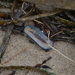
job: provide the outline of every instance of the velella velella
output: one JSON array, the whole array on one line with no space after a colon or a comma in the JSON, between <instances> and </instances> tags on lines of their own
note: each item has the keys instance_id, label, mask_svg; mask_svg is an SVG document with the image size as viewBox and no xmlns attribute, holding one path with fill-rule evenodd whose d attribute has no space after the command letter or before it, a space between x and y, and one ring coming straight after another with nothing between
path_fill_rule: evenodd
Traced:
<instances>
[{"instance_id":1,"label":"velella velella","mask_svg":"<svg viewBox=\"0 0 75 75\"><path fill-rule=\"evenodd\" d=\"M55 44L50 40L48 40L48 38L41 30L36 27L32 25L29 25L25 27L24 32L32 39L42 48L45 50L50 50L51 49L48 44L48 43L53 46Z\"/></svg>"}]
</instances>

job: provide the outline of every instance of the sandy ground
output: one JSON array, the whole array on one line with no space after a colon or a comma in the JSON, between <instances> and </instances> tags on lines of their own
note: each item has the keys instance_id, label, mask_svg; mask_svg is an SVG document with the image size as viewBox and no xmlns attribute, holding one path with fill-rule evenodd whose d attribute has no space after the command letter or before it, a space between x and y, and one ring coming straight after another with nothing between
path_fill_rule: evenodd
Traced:
<instances>
[{"instance_id":1,"label":"sandy ground","mask_svg":"<svg viewBox=\"0 0 75 75\"><path fill-rule=\"evenodd\" d=\"M33 66L37 64L42 62L42 61L46 59L50 56L52 56L52 59L47 62L47 63L45 64L49 66L53 69L49 71L54 72L58 75L75 75L75 63L73 63L70 61L66 59L59 54L53 50L51 50L47 52L46 52L43 50L38 46L34 43L35 44L30 43L28 38L19 34L17 35L12 34L11 37L8 47L3 57L2 62L2 63L9 59L10 57L18 52L23 49L26 48L26 50L22 52L22 53L17 56L12 60L6 64L5 64L6 66L17 65L17 66L19 65L23 66L21 65L27 66L25 65ZM60 42L55 42L54 47L56 48L64 54L75 61L75 46L74 44L66 43L68 42L64 42L58 41ZM2 31L0 31L0 45L1 45L4 34L4 32ZM24 75L25 71L24 70L22 71L16 71L18 72L14 75ZM8 75L8 72L6 71L2 71L0 74L1 75ZM29 75L34 75L32 74L37 75L41 75L37 73L33 73L33 72L31 73L26 74Z\"/></svg>"}]
</instances>

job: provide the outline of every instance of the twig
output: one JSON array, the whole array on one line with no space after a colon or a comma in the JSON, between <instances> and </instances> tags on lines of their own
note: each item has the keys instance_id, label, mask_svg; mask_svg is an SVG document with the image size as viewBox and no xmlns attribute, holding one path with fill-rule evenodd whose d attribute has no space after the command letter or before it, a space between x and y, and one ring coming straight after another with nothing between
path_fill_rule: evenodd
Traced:
<instances>
[{"instance_id":1,"label":"twig","mask_svg":"<svg viewBox=\"0 0 75 75\"><path fill-rule=\"evenodd\" d=\"M75 61L65 55L55 48L50 45L49 42L49 41L47 43L49 46L50 47L61 55L65 58L69 60L75 64ZM47 38L49 39L49 37Z\"/></svg>"},{"instance_id":2,"label":"twig","mask_svg":"<svg viewBox=\"0 0 75 75\"><path fill-rule=\"evenodd\" d=\"M3 42L0 48L0 61L1 63L1 58L2 58L4 54L8 44L10 39L10 36L14 27L14 25L8 25L7 28L7 30L3 39ZM14 5L13 3L12 10L13 11L15 10L13 10L15 6ZM11 15L11 19L13 16L13 12ZM14 2L15 4L15 1Z\"/></svg>"},{"instance_id":3,"label":"twig","mask_svg":"<svg viewBox=\"0 0 75 75\"><path fill-rule=\"evenodd\" d=\"M42 24L44 23L38 20L34 19L34 21L40 24Z\"/></svg>"},{"instance_id":4,"label":"twig","mask_svg":"<svg viewBox=\"0 0 75 75\"><path fill-rule=\"evenodd\" d=\"M24 8L24 6L25 2L23 2L22 6L22 10L25 15L26 13L23 8Z\"/></svg>"},{"instance_id":5,"label":"twig","mask_svg":"<svg viewBox=\"0 0 75 75\"><path fill-rule=\"evenodd\" d=\"M25 17L31 13L34 9L34 7L31 9L29 13L25 13L27 12L23 9L24 7L25 2L23 2L22 6L22 10L26 16ZM42 22L35 19L33 20L38 23L43 24Z\"/></svg>"},{"instance_id":6,"label":"twig","mask_svg":"<svg viewBox=\"0 0 75 75\"><path fill-rule=\"evenodd\" d=\"M33 20L38 18L50 16L54 15L60 12L57 12L59 11L56 12L52 13L54 12L50 13L46 13L37 15L31 16L24 18L19 18L15 20L22 21Z\"/></svg>"},{"instance_id":7,"label":"twig","mask_svg":"<svg viewBox=\"0 0 75 75\"><path fill-rule=\"evenodd\" d=\"M63 32L64 31L60 31L56 33L49 37L51 38Z\"/></svg>"},{"instance_id":8,"label":"twig","mask_svg":"<svg viewBox=\"0 0 75 75\"><path fill-rule=\"evenodd\" d=\"M14 10L16 6L16 0L14 0L13 3L12 7L11 8L11 13L10 17L11 15L11 19L14 23L15 22L14 17L15 10L14 12Z\"/></svg>"},{"instance_id":9,"label":"twig","mask_svg":"<svg viewBox=\"0 0 75 75\"><path fill-rule=\"evenodd\" d=\"M5 67L0 67L0 70L12 70L10 69L14 70L12 69L21 70L19 69L23 70L21 69L26 70L37 72L36 71L43 74L48 75L53 75L52 72L49 72L42 69L38 69L33 67L34 66L3 66Z\"/></svg>"}]
</instances>

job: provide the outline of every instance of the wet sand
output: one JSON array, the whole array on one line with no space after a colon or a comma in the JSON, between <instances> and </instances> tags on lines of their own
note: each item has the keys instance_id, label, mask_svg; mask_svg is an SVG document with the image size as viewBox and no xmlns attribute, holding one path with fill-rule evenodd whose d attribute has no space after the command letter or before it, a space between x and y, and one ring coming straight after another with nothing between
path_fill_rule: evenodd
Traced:
<instances>
[{"instance_id":1,"label":"wet sand","mask_svg":"<svg viewBox=\"0 0 75 75\"><path fill-rule=\"evenodd\" d=\"M70 61L66 59L59 54L53 50L51 49L50 51L46 52L34 43L35 44L33 44L29 42L29 38L28 38L25 36L19 35L21 34L16 35L12 34L11 37L8 47L3 57L2 62L2 63L9 59L10 57L23 49L26 48L25 51L24 51L20 54L15 57L14 59L7 63L7 64L1 66L10 66L12 65L21 66L19 65L23 66L30 65L28 66L33 66L37 64L42 62L42 61L46 59L50 56L53 58L47 62L47 63L45 64L49 66L53 69L49 71L54 72L58 75L75 75L75 63L73 63ZM54 47L60 51L67 56L75 61L75 45L73 44L71 44L67 42L63 42L59 41L60 42L55 42L54 45ZM4 34L4 32L2 31L0 31L0 45L1 45ZM24 75L24 72L26 71L16 71L18 72L14 75ZM0 73L0 75L8 75L8 71L3 71L5 72ZM33 72L31 73L26 74L29 75L34 75L32 74L36 75L40 75L37 73L33 73Z\"/></svg>"}]
</instances>

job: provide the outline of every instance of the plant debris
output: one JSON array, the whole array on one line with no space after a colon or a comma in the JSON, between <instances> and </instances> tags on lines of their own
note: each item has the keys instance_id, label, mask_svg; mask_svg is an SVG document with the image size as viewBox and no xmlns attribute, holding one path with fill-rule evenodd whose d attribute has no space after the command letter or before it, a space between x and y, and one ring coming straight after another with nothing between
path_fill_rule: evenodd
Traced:
<instances>
[{"instance_id":1,"label":"plant debris","mask_svg":"<svg viewBox=\"0 0 75 75\"><path fill-rule=\"evenodd\" d=\"M69 0L63 0L61 4L61 1L59 0L55 1L54 0L52 1L46 0L46 2L45 4L45 0L39 1L41 0L35 0L37 1L33 0L34 1L28 0L13 0L15 1L11 0L12 1L8 0L1 0L0 3L0 29L4 31L5 31L5 35L4 36L3 41L0 47L0 62L5 52L7 47L10 40L11 33L13 33L25 35L26 34L30 36L28 37L33 38L30 40L33 40L42 48L46 50L47 49L49 49L50 50L51 48L58 52L60 54L64 57L71 61L75 63L74 61L63 54L53 47L52 47L54 43L52 42L61 41L68 42L74 44L75 44L75 13L74 15L75 11L74 5L75 7L75 1L72 2L71 0L68 1ZM52 69L47 65L43 65L49 60L50 60L51 57L50 57L46 60L45 60L40 64L35 65L34 67L28 66L16 66L0 67L0 70L4 69L8 70L9 69L23 69L34 70L45 73L47 75L52 75L52 74L47 72L46 69ZM11 60L16 56L25 50L24 48L23 50L22 50L16 54L15 54L9 59L5 62L2 64L5 64L9 62ZM15 75L16 70L14 70L8 75ZM30 21L34 22L32 23L34 24L29 25L25 23ZM66 6L67 1L69 3ZM41 68L45 69L46 70L42 70ZM59 5L58 6L58 1L59 1ZM27 73L29 72L28 70ZM27 29L29 30L26 30Z\"/></svg>"},{"instance_id":2,"label":"plant debris","mask_svg":"<svg viewBox=\"0 0 75 75\"><path fill-rule=\"evenodd\" d=\"M1 62L1 58L2 58L7 47L9 42L12 31L12 30L14 26L15 25L11 25L7 26L7 32L6 30L5 35L3 39L2 45L0 47L0 60Z\"/></svg>"},{"instance_id":3,"label":"plant debris","mask_svg":"<svg viewBox=\"0 0 75 75\"><path fill-rule=\"evenodd\" d=\"M42 75L46 74L44 75L56 75L56 74L52 72L48 72L47 70L43 69L35 68L32 66L3 66L5 67L0 67L0 70L26 70L37 72L41 73ZM28 73L27 71L26 75ZM14 71L14 72L15 72L16 71Z\"/></svg>"}]
</instances>

